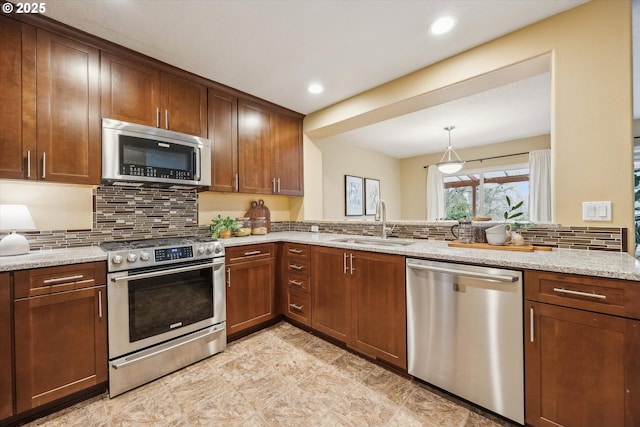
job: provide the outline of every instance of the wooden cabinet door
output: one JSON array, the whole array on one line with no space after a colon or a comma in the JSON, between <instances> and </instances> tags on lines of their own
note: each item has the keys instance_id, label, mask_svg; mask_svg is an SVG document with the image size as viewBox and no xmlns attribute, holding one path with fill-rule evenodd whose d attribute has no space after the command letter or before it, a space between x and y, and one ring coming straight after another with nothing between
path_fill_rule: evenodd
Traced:
<instances>
[{"instance_id":1,"label":"wooden cabinet door","mask_svg":"<svg viewBox=\"0 0 640 427\"><path fill-rule=\"evenodd\" d=\"M276 113L272 113L272 118L271 125L273 141L272 146L272 169L274 177L277 181L276 186L276 194L295 196L300 196L304 195L303 184L303 152L302 129L302 120L300 119Z\"/></svg>"},{"instance_id":2,"label":"wooden cabinet door","mask_svg":"<svg viewBox=\"0 0 640 427\"><path fill-rule=\"evenodd\" d=\"M233 192L238 192L238 149L237 142L237 98L226 93L209 89L208 94L208 136L212 144L211 160L212 170L212 179L210 191Z\"/></svg>"},{"instance_id":3,"label":"wooden cabinet door","mask_svg":"<svg viewBox=\"0 0 640 427\"><path fill-rule=\"evenodd\" d=\"M36 179L36 135L35 131L36 121L36 71L35 67L36 45L36 30L32 27L0 16L0 68L3 72L0 81L0 154L0 178L27 179Z\"/></svg>"},{"instance_id":4,"label":"wooden cabinet door","mask_svg":"<svg viewBox=\"0 0 640 427\"><path fill-rule=\"evenodd\" d=\"M239 191L244 193L269 194L273 193L273 185L271 169L271 152L270 111L258 105L238 99L238 155Z\"/></svg>"},{"instance_id":5,"label":"wooden cabinet door","mask_svg":"<svg viewBox=\"0 0 640 427\"><path fill-rule=\"evenodd\" d=\"M312 271L311 278L313 290L312 297L312 328L343 342L347 342L349 323L350 295L349 288L351 277L349 265L349 252L339 249L314 246L311 250L311 257Z\"/></svg>"},{"instance_id":6,"label":"wooden cabinet door","mask_svg":"<svg viewBox=\"0 0 640 427\"><path fill-rule=\"evenodd\" d=\"M538 427L557 426L585 427L594 426L637 426L640 415L640 321L552 305L525 301L525 348L526 424Z\"/></svg>"},{"instance_id":7,"label":"wooden cabinet door","mask_svg":"<svg viewBox=\"0 0 640 427\"><path fill-rule=\"evenodd\" d=\"M37 29L37 128L38 178L42 180L83 184L99 184L101 177L101 135L100 112L99 51L81 43Z\"/></svg>"},{"instance_id":8,"label":"wooden cabinet door","mask_svg":"<svg viewBox=\"0 0 640 427\"><path fill-rule=\"evenodd\" d=\"M160 72L151 66L103 52L101 56L101 91L102 117L155 127L160 127Z\"/></svg>"},{"instance_id":9,"label":"wooden cabinet door","mask_svg":"<svg viewBox=\"0 0 640 427\"><path fill-rule=\"evenodd\" d=\"M13 414L13 401L12 360L13 348L12 344L11 301L11 290L10 273L0 273L0 397L0 420L8 417Z\"/></svg>"},{"instance_id":10,"label":"wooden cabinet door","mask_svg":"<svg viewBox=\"0 0 640 427\"><path fill-rule=\"evenodd\" d=\"M351 331L347 344L351 347L363 353L388 362L403 369L407 368L406 341L406 312L405 269L404 257L400 256L359 252L353 252L355 268L354 280L352 284L351 307L350 311L352 324Z\"/></svg>"},{"instance_id":11,"label":"wooden cabinet door","mask_svg":"<svg viewBox=\"0 0 640 427\"><path fill-rule=\"evenodd\" d=\"M227 265L227 272L226 306L227 314L227 330L228 336L237 333L275 317L275 259L271 258Z\"/></svg>"},{"instance_id":12,"label":"wooden cabinet door","mask_svg":"<svg viewBox=\"0 0 640 427\"><path fill-rule=\"evenodd\" d=\"M67 395L107 381L106 315L105 286L78 290L16 300L14 304L15 328L16 408L19 413L66 396Z\"/></svg>"},{"instance_id":13,"label":"wooden cabinet door","mask_svg":"<svg viewBox=\"0 0 640 427\"><path fill-rule=\"evenodd\" d=\"M174 131L203 137L207 137L207 91L206 87L195 82L181 77L166 73L162 73L161 78L162 89L161 90L161 102L162 106L161 117L162 127Z\"/></svg>"}]
</instances>

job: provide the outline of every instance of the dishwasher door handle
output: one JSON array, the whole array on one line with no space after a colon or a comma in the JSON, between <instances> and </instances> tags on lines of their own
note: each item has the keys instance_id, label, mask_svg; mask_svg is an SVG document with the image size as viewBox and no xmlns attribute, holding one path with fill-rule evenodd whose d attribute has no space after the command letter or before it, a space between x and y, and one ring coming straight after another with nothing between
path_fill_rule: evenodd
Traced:
<instances>
[{"instance_id":1,"label":"dishwasher door handle","mask_svg":"<svg viewBox=\"0 0 640 427\"><path fill-rule=\"evenodd\" d=\"M453 268L448 268L432 266L427 266L419 264L407 263L407 267L410 268L428 271L443 273L480 279L504 282L515 282L520 278L516 275L506 275L476 272L461 270Z\"/></svg>"}]
</instances>

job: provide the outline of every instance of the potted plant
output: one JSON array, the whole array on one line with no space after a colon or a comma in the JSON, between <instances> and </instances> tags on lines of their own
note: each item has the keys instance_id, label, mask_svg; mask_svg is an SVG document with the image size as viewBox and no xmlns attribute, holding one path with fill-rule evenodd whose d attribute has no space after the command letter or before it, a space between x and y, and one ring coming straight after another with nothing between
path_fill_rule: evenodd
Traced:
<instances>
[{"instance_id":1,"label":"potted plant","mask_svg":"<svg viewBox=\"0 0 640 427\"><path fill-rule=\"evenodd\" d=\"M520 211L515 211L523 205L523 200L514 205L512 205L510 197L505 195L507 204L507 209L503 215L505 222L511 219L517 218L522 216L524 214ZM511 230L511 226L507 234L510 234L511 239L511 243L516 246L520 246L524 245L524 239L521 234L517 232L518 227L519 229L521 225L517 222L515 222L513 227L516 231L512 231Z\"/></svg>"},{"instance_id":2,"label":"potted plant","mask_svg":"<svg viewBox=\"0 0 640 427\"><path fill-rule=\"evenodd\" d=\"M209 230L212 234L212 238L214 239L231 237L232 233L238 230L239 226L237 225L236 221L228 216L223 218L219 213L216 218L212 219L212 224L208 225Z\"/></svg>"},{"instance_id":3,"label":"potted plant","mask_svg":"<svg viewBox=\"0 0 640 427\"><path fill-rule=\"evenodd\" d=\"M518 203L512 206L510 197L505 195L508 209L503 214L505 222L508 220L512 219L517 218L523 215L523 213L521 212L513 212L518 209L523 205L523 200Z\"/></svg>"}]
</instances>

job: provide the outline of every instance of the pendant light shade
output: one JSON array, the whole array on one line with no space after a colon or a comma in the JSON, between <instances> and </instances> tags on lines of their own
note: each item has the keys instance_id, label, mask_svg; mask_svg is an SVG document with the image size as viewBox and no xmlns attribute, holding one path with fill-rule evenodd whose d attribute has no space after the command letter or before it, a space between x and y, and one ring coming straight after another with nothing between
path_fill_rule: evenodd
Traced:
<instances>
[{"instance_id":1,"label":"pendant light shade","mask_svg":"<svg viewBox=\"0 0 640 427\"><path fill-rule=\"evenodd\" d=\"M450 174L455 173L461 170L465 162L461 159L453 149L451 145L451 131L455 128L454 126L444 127L444 130L448 131L448 146L440 161L436 165L440 171L445 174Z\"/></svg>"}]
</instances>

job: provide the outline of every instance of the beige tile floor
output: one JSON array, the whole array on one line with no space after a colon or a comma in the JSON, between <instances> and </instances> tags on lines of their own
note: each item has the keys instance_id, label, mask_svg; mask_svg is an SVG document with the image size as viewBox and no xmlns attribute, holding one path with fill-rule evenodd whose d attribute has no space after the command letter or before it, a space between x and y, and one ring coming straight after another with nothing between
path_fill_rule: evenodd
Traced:
<instances>
[{"instance_id":1,"label":"beige tile floor","mask_svg":"<svg viewBox=\"0 0 640 427\"><path fill-rule=\"evenodd\" d=\"M116 426L381 426L416 426L493 427L509 425L503 421L486 418L464 403L457 404L452 399L429 390L417 382L404 378L282 321L276 325L230 344L224 352L112 399L102 395L36 421L29 426L65 427Z\"/></svg>"}]
</instances>

